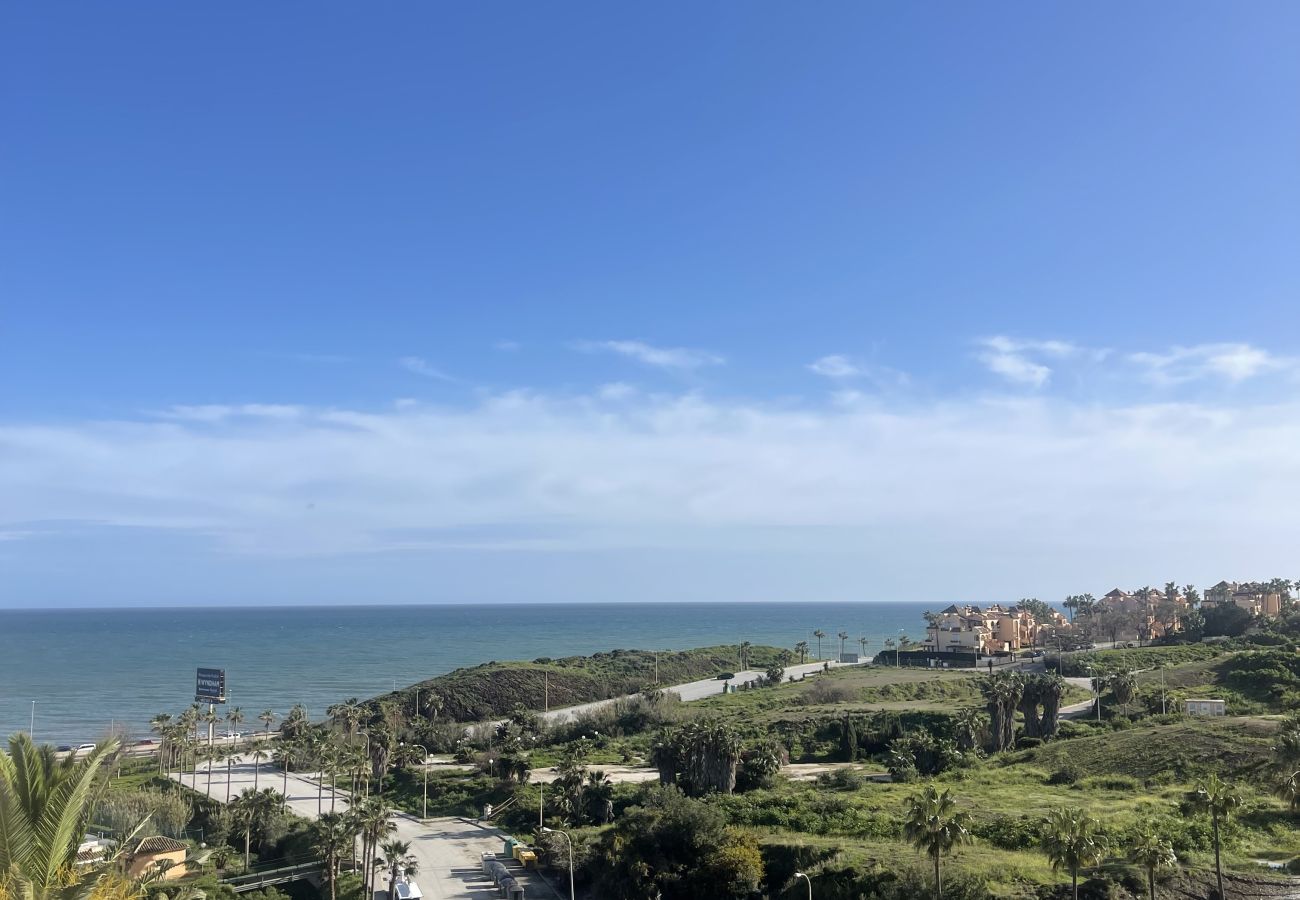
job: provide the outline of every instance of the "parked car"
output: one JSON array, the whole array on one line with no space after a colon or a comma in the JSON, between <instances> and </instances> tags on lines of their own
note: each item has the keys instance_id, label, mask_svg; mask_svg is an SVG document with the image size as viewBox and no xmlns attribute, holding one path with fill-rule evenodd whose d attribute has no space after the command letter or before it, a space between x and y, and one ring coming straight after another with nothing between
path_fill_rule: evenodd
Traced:
<instances>
[{"instance_id":1,"label":"parked car","mask_svg":"<svg viewBox=\"0 0 1300 900\"><path fill-rule=\"evenodd\" d=\"M85 752L93 751L97 745L90 743L83 743L77 747L75 752L78 754Z\"/></svg>"},{"instance_id":2,"label":"parked car","mask_svg":"<svg viewBox=\"0 0 1300 900\"><path fill-rule=\"evenodd\" d=\"M728 681L736 677L734 672L724 672L716 675L716 680L721 680Z\"/></svg>"},{"instance_id":3,"label":"parked car","mask_svg":"<svg viewBox=\"0 0 1300 900\"><path fill-rule=\"evenodd\" d=\"M69 745L58 745L56 749L57 752L70 752L73 748Z\"/></svg>"},{"instance_id":4,"label":"parked car","mask_svg":"<svg viewBox=\"0 0 1300 900\"><path fill-rule=\"evenodd\" d=\"M146 738L141 740L137 741L137 745L144 746L150 746L155 744L155 740Z\"/></svg>"}]
</instances>

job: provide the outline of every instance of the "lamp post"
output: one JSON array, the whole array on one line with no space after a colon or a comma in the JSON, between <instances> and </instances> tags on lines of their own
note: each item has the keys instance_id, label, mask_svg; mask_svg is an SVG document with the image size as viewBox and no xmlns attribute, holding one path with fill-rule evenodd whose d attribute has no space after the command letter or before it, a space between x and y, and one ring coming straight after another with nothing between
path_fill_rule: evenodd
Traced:
<instances>
[{"instance_id":1,"label":"lamp post","mask_svg":"<svg viewBox=\"0 0 1300 900\"><path fill-rule=\"evenodd\" d=\"M1095 695L1095 700L1096 720L1099 724L1101 721L1100 679L1095 675L1093 666L1089 665L1086 669L1089 671L1093 686Z\"/></svg>"},{"instance_id":2,"label":"lamp post","mask_svg":"<svg viewBox=\"0 0 1300 900\"><path fill-rule=\"evenodd\" d=\"M31 700L31 715L29 727L29 737L34 744L34 719L36 703L36 700Z\"/></svg>"},{"instance_id":3,"label":"lamp post","mask_svg":"<svg viewBox=\"0 0 1300 900\"><path fill-rule=\"evenodd\" d=\"M567 840L569 855L570 900L575 900L574 881L573 846L571 838L567 832L543 826L541 829L542 833L550 834L555 833L562 835Z\"/></svg>"},{"instance_id":4,"label":"lamp post","mask_svg":"<svg viewBox=\"0 0 1300 900\"><path fill-rule=\"evenodd\" d=\"M421 745L413 744L412 746L421 749L423 755L421 765L423 776L423 796L422 819L427 819L427 761L429 754L427 748Z\"/></svg>"},{"instance_id":5,"label":"lamp post","mask_svg":"<svg viewBox=\"0 0 1300 900\"><path fill-rule=\"evenodd\" d=\"M804 879L807 884L808 890L808 896L809 900L812 900L812 889L810 877L802 872L796 872L795 875L796 883L799 878Z\"/></svg>"}]
</instances>

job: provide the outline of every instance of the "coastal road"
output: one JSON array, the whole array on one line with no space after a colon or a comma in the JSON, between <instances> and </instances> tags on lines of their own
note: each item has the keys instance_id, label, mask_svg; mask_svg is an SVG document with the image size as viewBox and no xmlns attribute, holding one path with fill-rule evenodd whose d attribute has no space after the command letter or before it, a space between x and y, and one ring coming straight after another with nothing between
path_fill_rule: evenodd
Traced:
<instances>
[{"instance_id":1,"label":"coastal road","mask_svg":"<svg viewBox=\"0 0 1300 900\"><path fill-rule=\"evenodd\" d=\"M480 856L485 852L501 853L505 835L495 828L479 826L459 818L439 817L422 822L414 817L399 813L392 818L397 830L392 837L411 843L411 853L418 859L419 873L414 877L424 897L430 900L488 900L499 896L491 881L481 873ZM258 776L251 761L245 760L232 767L229 795L233 798L245 789L270 787L286 793L286 804L293 813L309 820L317 818L319 811L341 811L348 809L348 798L342 790L334 796L327 784L321 789L317 783L293 774L288 775L264 763ZM213 768L210 794L205 770L199 771L196 790L224 803L227 791L225 766ZM550 900L555 894L541 879L534 876L529 878L528 897ZM191 773L172 776L187 786L193 786ZM376 886L386 890L386 881L380 878Z\"/></svg>"},{"instance_id":2,"label":"coastal road","mask_svg":"<svg viewBox=\"0 0 1300 900\"><path fill-rule=\"evenodd\" d=\"M715 678L711 678L665 687L664 691L676 694L683 701L688 702L723 693L726 683L739 684L763 678L765 673L759 670L745 670L736 672L729 683ZM626 695L620 697L580 704L553 710L539 715L549 723L568 721L584 713L599 709L636 695ZM822 671L824 662L789 665L785 671L785 677L799 678ZM830 668L840 668L849 664L829 661Z\"/></svg>"}]
</instances>

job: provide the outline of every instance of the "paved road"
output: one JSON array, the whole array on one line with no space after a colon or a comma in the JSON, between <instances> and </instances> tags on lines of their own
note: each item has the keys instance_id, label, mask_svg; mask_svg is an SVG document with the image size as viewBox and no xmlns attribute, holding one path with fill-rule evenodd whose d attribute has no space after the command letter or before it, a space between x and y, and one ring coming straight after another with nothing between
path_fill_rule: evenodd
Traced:
<instances>
[{"instance_id":1,"label":"paved road","mask_svg":"<svg viewBox=\"0 0 1300 900\"><path fill-rule=\"evenodd\" d=\"M692 682L666 687L665 691L677 694L684 701L694 701L722 693L726 682L713 677ZM553 710L539 715L545 720L553 723L568 721L581 714L613 704L626 697L610 699L585 703ZM798 678L806 674L813 674L823 669L823 662L789 665L785 671L787 679L791 676ZM760 670L744 670L735 673L729 683L737 685L764 677L764 672ZM848 664L829 662L830 668L838 668Z\"/></svg>"},{"instance_id":2,"label":"paved road","mask_svg":"<svg viewBox=\"0 0 1300 900\"><path fill-rule=\"evenodd\" d=\"M481 874L480 854L487 852L501 853L505 834L494 828L484 828L460 819L448 817L433 818L424 823L403 813L392 817L397 829L394 837L411 843L411 852L418 859L419 873L415 879L425 897L431 900L487 900L500 896L491 881ZM303 818L314 819L322 811L347 809L348 799L343 791L334 796L329 788L294 774L288 775L263 763L258 774L250 761L244 761L232 766L229 794L232 798L245 788L270 787L286 793L288 809ZM199 772L196 790L224 803L227 795L226 768L218 765L212 772L210 793L205 769ZM553 892L538 879L533 878L529 898L553 898ZM193 784L192 774L175 777L189 787ZM381 877L376 884L383 889L387 882Z\"/></svg>"}]
</instances>

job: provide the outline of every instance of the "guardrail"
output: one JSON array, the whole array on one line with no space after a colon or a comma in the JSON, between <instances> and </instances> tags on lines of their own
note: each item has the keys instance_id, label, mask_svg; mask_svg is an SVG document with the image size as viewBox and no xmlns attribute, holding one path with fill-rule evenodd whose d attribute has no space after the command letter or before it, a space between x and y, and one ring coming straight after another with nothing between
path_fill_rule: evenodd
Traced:
<instances>
[{"instance_id":1,"label":"guardrail","mask_svg":"<svg viewBox=\"0 0 1300 900\"><path fill-rule=\"evenodd\" d=\"M319 873L324 869L324 860L316 859L292 865L234 876L221 880L236 893L240 893L297 880ZM353 866L346 862L340 865L340 872L352 870Z\"/></svg>"}]
</instances>

